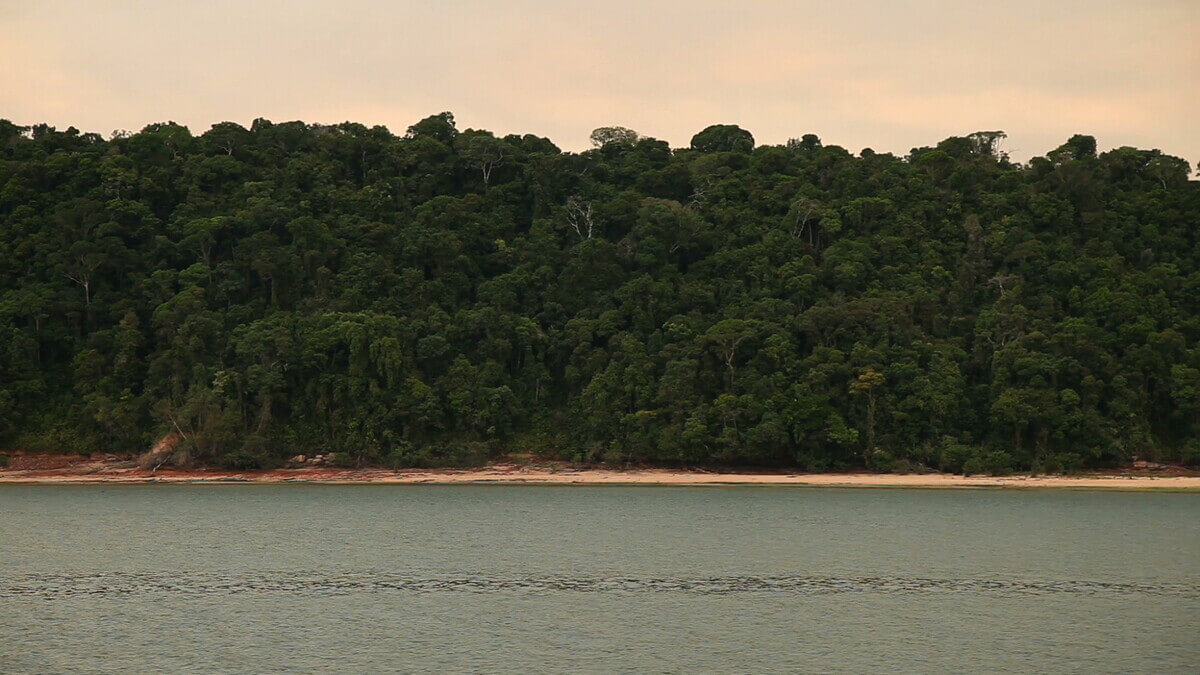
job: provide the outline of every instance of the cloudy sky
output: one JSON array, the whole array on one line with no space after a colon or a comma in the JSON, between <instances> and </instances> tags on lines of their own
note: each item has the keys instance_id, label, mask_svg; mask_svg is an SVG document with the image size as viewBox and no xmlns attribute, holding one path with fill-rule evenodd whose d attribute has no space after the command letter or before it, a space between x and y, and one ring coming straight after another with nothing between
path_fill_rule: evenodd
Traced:
<instances>
[{"instance_id":1,"label":"cloudy sky","mask_svg":"<svg viewBox=\"0 0 1200 675\"><path fill-rule=\"evenodd\" d=\"M332 123L348 120L386 126L398 133L425 115L453 110L460 126L548 136L565 149L582 150L593 127L618 124L681 146L709 123L734 123L752 131L759 143L781 143L809 132L856 152L865 147L898 153L976 130L1007 130L1006 150L1017 160L1046 153L1075 133L1095 134L1102 149L1123 145L1151 147L1200 162L1200 0L902 0L859 2L686 0L588 1L543 0L437 1L283 0L0 0L0 116L21 124L42 122L104 133L172 119L200 133L219 120L248 124L255 118Z\"/></svg>"}]
</instances>

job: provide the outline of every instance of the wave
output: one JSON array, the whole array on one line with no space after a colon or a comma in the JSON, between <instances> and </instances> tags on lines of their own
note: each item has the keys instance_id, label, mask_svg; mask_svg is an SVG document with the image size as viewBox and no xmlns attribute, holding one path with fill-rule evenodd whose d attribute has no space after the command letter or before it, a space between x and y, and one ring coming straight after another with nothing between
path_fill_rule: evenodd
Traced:
<instances>
[{"instance_id":1,"label":"wave","mask_svg":"<svg viewBox=\"0 0 1200 675\"><path fill-rule=\"evenodd\" d=\"M1200 598L1200 585L1069 580L1046 581L985 578L933 578L870 576L784 576L666 577L615 576L599 577L528 576L524 577L456 576L416 576L390 572L260 571L239 573L167 572L106 572L71 574L36 574L0 579L0 598L32 597L49 599L93 596L280 594L418 593L506 593L529 594L567 592L590 593L682 593L716 595L755 593L778 593L808 595L839 593L966 593L996 595L1105 594L1132 594Z\"/></svg>"}]
</instances>

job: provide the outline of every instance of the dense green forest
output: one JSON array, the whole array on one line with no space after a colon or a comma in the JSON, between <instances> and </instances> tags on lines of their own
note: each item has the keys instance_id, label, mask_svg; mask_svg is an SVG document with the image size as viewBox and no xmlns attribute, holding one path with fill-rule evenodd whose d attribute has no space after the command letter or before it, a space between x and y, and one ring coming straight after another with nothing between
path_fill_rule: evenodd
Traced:
<instances>
[{"instance_id":1,"label":"dense green forest","mask_svg":"<svg viewBox=\"0 0 1200 675\"><path fill-rule=\"evenodd\" d=\"M1059 471L1148 459L1200 462L1200 187L1182 158L1126 147L1097 155L1095 139L1081 135L1025 165L1008 160L998 131L951 138L901 157L862 149L858 156L809 134L780 146L756 146L751 133L732 125L712 125L681 149L617 126L595 130L592 151L565 153L545 138L460 130L445 112L415 123L403 136L357 124L221 123L199 136L171 122L111 137L0 121L0 447L31 450L142 451L169 430L183 435L177 461L242 468L270 466L297 452L331 451L344 463L408 466L472 463L503 452L528 451L582 461L842 468Z\"/></svg>"}]
</instances>

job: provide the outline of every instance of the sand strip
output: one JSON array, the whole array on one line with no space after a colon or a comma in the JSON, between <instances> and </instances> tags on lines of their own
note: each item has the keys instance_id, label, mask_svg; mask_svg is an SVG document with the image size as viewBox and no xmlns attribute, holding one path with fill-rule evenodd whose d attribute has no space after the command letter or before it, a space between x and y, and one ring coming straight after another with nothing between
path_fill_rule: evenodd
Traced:
<instances>
[{"instance_id":1,"label":"sand strip","mask_svg":"<svg viewBox=\"0 0 1200 675\"><path fill-rule=\"evenodd\" d=\"M0 471L0 484L252 483L391 484L509 484L574 485L735 485L960 488L1064 488L1200 490L1200 476L1161 476L1132 474L1065 476L966 476L946 474L880 474L716 473L659 469L610 470L604 469L554 470L506 466L470 470L300 469L284 469L260 472L146 470L126 469L81 472L70 469Z\"/></svg>"}]
</instances>

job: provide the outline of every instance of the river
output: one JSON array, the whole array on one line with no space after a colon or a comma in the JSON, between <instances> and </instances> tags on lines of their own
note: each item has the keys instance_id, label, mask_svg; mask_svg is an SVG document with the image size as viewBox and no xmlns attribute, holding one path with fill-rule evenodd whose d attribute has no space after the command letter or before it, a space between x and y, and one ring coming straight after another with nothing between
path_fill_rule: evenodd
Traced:
<instances>
[{"instance_id":1,"label":"river","mask_svg":"<svg viewBox=\"0 0 1200 675\"><path fill-rule=\"evenodd\" d=\"M774 672L965 671L1184 672L1196 667L1200 645L1200 494L1047 490L944 490L728 487L630 487L295 485L0 486L0 672L211 672L382 671L525 672Z\"/></svg>"}]
</instances>

